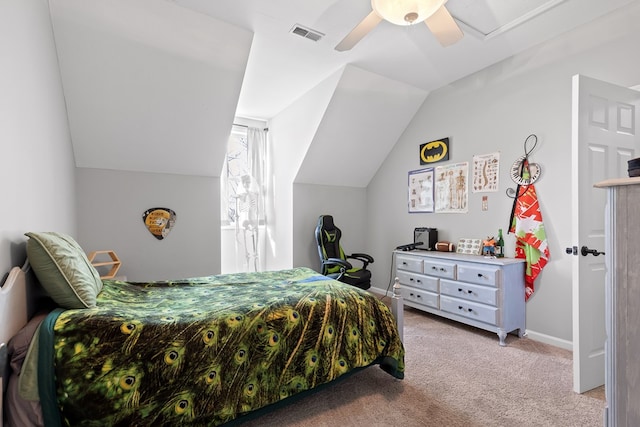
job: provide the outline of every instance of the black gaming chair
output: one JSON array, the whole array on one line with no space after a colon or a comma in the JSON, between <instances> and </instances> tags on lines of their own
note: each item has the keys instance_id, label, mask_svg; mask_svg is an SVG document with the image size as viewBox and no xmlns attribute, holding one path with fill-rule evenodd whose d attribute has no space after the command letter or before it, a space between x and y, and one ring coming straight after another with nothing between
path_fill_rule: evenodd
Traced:
<instances>
[{"instance_id":1,"label":"black gaming chair","mask_svg":"<svg viewBox=\"0 0 640 427\"><path fill-rule=\"evenodd\" d=\"M375 261L370 255L362 253L354 253L346 256L340 244L341 230L334 224L332 215L321 215L318 220L317 226L315 230L315 235L318 247L319 256L321 261L321 274L363 289L368 289L371 285L371 272L366 269L367 265ZM361 268L354 267L347 259L354 259L363 263Z\"/></svg>"}]
</instances>

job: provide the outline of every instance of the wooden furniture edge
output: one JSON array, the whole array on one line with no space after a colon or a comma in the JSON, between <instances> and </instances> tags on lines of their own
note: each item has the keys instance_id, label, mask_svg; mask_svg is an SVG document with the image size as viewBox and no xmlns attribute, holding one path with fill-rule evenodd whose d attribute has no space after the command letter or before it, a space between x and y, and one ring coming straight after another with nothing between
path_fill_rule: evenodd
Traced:
<instances>
[{"instance_id":1,"label":"wooden furniture edge","mask_svg":"<svg viewBox=\"0 0 640 427\"><path fill-rule=\"evenodd\" d=\"M599 188L604 188L618 186L631 185L636 184L640 184L640 177L632 177L628 178L618 178L605 180L594 184L594 187Z\"/></svg>"},{"instance_id":2,"label":"wooden furniture edge","mask_svg":"<svg viewBox=\"0 0 640 427\"><path fill-rule=\"evenodd\" d=\"M111 267L108 273L99 277L102 279L111 279L115 278L121 266L121 262L115 251L111 250L99 250L97 251L93 251L88 254L88 259L95 268L105 266L109 266ZM95 258L99 255L104 255L104 254L108 255L111 259L111 261L96 261Z\"/></svg>"},{"instance_id":3,"label":"wooden furniture edge","mask_svg":"<svg viewBox=\"0 0 640 427\"><path fill-rule=\"evenodd\" d=\"M4 419L4 410L3 405L5 389L9 364L8 361L7 346L9 341L20 329L26 325L30 317L29 308L30 304L28 300L29 296L29 286L31 286L27 279L27 274L30 268L27 261L23 267L13 267L10 271L6 279L0 288L0 427Z\"/></svg>"}]
</instances>

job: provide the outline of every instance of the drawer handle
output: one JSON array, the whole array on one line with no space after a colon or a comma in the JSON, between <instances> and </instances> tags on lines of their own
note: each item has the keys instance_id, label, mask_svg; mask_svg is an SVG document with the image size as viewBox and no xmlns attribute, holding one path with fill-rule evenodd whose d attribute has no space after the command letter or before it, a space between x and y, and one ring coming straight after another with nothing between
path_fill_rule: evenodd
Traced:
<instances>
[{"instance_id":1,"label":"drawer handle","mask_svg":"<svg viewBox=\"0 0 640 427\"><path fill-rule=\"evenodd\" d=\"M467 310L466 308L466 311L471 312L474 310L472 308L468 308ZM463 306L458 306L459 311L460 310L464 310Z\"/></svg>"},{"instance_id":2,"label":"drawer handle","mask_svg":"<svg viewBox=\"0 0 640 427\"><path fill-rule=\"evenodd\" d=\"M478 273L477 276L480 278L485 277L482 273Z\"/></svg>"},{"instance_id":3,"label":"drawer handle","mask_svg":"<svg viewBox=\"0 0 640 427\"><path fill-rule=\"evenodd\" d=\"M472 294L473 292L472 290L468 290L466 291L468 294ZM459 293L460 292L464 292L465 291L461 288L458 288Z\"/></svg>"},{"instance_id":4,"label":"drawer handle","mask_svg":"<svg viewBox=\"0 0 640 427\"><path fill-rule=\"evenodd\" d=\"M414 278L410 278L409 280L410 282L414 281Z\"/></svg>"},{"instance_id":5,"label":"drawer handle","mask_svg":"<svg viewBox=\"0 0 640 427\"><path fill-rule=\"evenodd\" d=\"M441 267L440 270L440 271L444 272L448 271L446 269Z\"/></svg>"}]
</instances>

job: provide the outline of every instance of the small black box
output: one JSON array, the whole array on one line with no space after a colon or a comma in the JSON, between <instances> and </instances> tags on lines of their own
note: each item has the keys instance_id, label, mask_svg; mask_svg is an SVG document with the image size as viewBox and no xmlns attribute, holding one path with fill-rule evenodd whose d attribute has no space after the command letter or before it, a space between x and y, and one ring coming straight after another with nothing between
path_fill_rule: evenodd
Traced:
<instances>
[{"instance_id":1,"label":"small black box","mask_svg":"<svg viewBox=\"0 0 640 427\"><path fill-rule=\"evenodd\" d=\"M435 246L438 239L438 232L436 228L419 227L414 229L414 243L422 242L422 245L416 246L416 249L421 250L428 250L430 251L435 250Z\"/></svg>"}]
</instances>

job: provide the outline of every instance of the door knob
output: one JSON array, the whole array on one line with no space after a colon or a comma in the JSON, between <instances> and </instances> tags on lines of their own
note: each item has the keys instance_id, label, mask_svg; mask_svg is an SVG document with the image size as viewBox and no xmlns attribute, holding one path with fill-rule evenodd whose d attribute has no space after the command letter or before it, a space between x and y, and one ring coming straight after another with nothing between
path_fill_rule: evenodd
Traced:
<instances>
[{"instance_id":1,"label":"door knob","mask_svg":"<svg viewBox=\"0 0 640 427\"><path fill-rule=\"evenodd\" d=\"M581 248L581 252L582 256L586 256L589 254L596 256L600 255L600 254L604 255L605 253L594 249L590 249L586 246L582 246Z\"/></svg>"}]
</instances>

